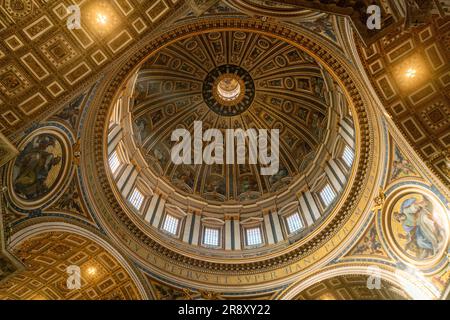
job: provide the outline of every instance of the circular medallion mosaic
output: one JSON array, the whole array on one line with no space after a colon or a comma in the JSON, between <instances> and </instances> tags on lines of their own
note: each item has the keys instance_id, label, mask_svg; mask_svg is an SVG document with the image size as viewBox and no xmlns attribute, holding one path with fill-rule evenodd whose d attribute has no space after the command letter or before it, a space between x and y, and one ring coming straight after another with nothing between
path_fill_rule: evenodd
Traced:
<instances>
[{"instance_id":1,"label":"circular medallion mosaic","mask_svg":"<svg viewBox=\"0 0 450 320\"><path fill-rule=\"evenodd\" d=\"M23 208L33 208L38 207L47 201L58 191L66 176L70 162L68 161L69 155L69 147L64 135L58 131L44 128L36 131L27 138L19 148L20 152L14 163L10 167L10 184L11 194L16 204Z\"/></svg>"},{"instance_id":2,"label":"circular medallion mosaic","mask_svg":"<svg viewBox=\"0 0 450 320\"><path fill-rule=\"evenodd\" d=\"M425 263L441 255L443 250L446 246L448 237L448 228L443 210L439 202L435 200L431 197L420 192L408 192L395 201L391 210L389 210L389 219L390 233L397 247L408 258L418 262Z\"/></svg>"}]
</instances>

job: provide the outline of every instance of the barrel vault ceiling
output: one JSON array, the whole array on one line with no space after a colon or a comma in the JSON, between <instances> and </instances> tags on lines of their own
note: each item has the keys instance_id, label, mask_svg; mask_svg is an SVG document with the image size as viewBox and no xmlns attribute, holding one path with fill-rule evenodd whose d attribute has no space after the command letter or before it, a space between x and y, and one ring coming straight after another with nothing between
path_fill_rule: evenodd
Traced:
<instances>
[{"instance_id":1,"label":"barrel vault ceiling","mask_svg":"<svg viewBox=\"0 0 450 320\"><path fill-rule=\"evenodd\" d=\"M320 282L312 286L297 296L296 299L301 300L358 300L362 299L367 300L404 300L409 299L402 289L395 286L385 281L382 284L382 290L371 290L367 288L367 279L358 275L351 276L341 276L328 279Z\"/></svg>"}]
</instances>

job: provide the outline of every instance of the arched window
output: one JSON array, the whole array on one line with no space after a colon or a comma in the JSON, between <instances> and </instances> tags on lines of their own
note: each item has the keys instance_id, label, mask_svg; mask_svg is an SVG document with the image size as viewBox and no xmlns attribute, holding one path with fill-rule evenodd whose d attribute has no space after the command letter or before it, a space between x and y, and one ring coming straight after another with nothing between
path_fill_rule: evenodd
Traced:
<instances>
[{"instance_id":1,"label":"arched window","mask_svg":"<svg viewBox=\"0 0 450 320\"><path fill-rule=\"evenodd\" d=\"M253 246L262 244L262 238L261 229L258 227L254 228L252 228L246 229L246 237L247 245L249 246Z\"/></svg>"},{"instance_id":2,"label":"arched window","mask_svg":"<svg viewBox=\"0 0 450 320\"><path fill-rule=\"evenodd\" d=\"M173 235L177 235L178 231L179 219L169 214L167 214L165 218L164 224L162 229L167 232Z\"/></svg>"},{"instance_id":3,"label":"arched window","mask_svg":"<svg viewBox=\"0 0 450 320\"><path fill-rule=\"evenodd\" d=\"M121 164L119 157L117 153L117 151L113 151L109 157L108 161L109 163L110 168L113 174L115 174L119 168Z\"/></svg>"},{"instance_id":4,"label":"arched window","mask_svg":"<svg viewBox=\"0 0 450 320\"><path fill-rule=\"evenodd\" d=\"M129 196L129 201L131 204L136 210L140 210L141 207L144 200L144 197L142 193L136 188L135 188L132 193L130 197Z\"/></svg>"},{"instance_id":5,"label":"arched window","mask_svg":"<svg viewBox=\"0 0 450 320\"><path fill-rule=\"evenodd\" d=\"M303 228L303 224L300 217L298 213L293 213L286 218L286 222L288 227L289 233L293 233Z\"/></svg>"},{"instance_id":6,"label":"arched window","mask_svg":"<svg viewBox=\"0 0 450 320\"><path fill-rule=\"evenodd\" d=\"M212 246L217 247L220 245L219 234L220 234L219 229L214 228L210 228L206 227L204 230L203 240L203 244L208 246Z\"/></svg>"},{"instance_id":7,"label":"arched window","mask_svg":"<svg viewBox=\"0 0 450 320\"><path fill-rule=\"evenodd\" d=\"M333 189L328 183L322 190L320 193L321 198L325 206L329 206L334 200L336 197L336 193Z\"/></svg>"},{"instance_id":8,"label":"arched window","mask_svg":"<svg viewBox=\"0 0 450 320\"><path fill-rule=\"evenodd\" d=\"M353 163L354 159L354 152L349 146L345 146L345 147L342 154L342 158L345 163L348 167L351 167Z\"/></svg>"}]
</instances>

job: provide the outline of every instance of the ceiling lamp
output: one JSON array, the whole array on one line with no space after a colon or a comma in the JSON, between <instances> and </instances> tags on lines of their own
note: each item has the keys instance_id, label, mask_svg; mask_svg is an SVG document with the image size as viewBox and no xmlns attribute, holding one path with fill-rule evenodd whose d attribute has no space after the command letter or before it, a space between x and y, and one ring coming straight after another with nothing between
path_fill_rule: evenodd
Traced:
<instances>
[{"instance_id":1,"label":"ceiling lamp","mask_svg":"<svg viewBox=\"0 0 450 320\"><path fill-rule=\"evenodd\" d=\"M94 267L89 267L87 270L88 275L93 276L97 273L97 269Z\"/></svg>"},{"instance_id":2,"label":"ceiling lamp","mask_svg":"<svg viewBox=\"0 0 450 320\"><path fill-rule=\"evenodd\" d=\"M406 72L406 74L405 72L406 77L410 78L414 78L416 76L417 72L417 70L412 68L409 68Z\"/></svg>"},{"instance_id":3,"label":"ceiling lamp","mask_svg":"<svg viewBox=\"0 0 450 320\"><path fill-rule=\"evenodd\" d=\"M87 27L93 32L102 37L103 37L111 33L117 28L120 23L119 16L110 2L106 1L94 1L90 2L87 2L85 6L82 7L83 18L86 23Z\"/></svg>"},{"instance_id":4,"label":"ceiling lamp","mask_svg":"<svg viewBox=\"0 0 450 320\"><path fill-rule=\"evenodd\" d=\"M108 18L105 14L101 13L97 13L96 21L97 23L102 25L106 25L107 21L108 23Z\"/></svg>"}]
</instances>

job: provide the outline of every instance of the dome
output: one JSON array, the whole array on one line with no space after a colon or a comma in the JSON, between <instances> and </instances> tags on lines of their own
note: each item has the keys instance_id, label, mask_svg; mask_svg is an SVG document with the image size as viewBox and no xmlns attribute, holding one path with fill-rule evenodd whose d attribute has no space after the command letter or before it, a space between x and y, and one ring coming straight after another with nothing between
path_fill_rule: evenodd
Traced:
<instances>
[{"instance_id":1,"label":"dome","mask_svg":"<svg viewBox=\"0 0 450 320\"><path fill-rule=\"evenodd\" d=\"M177 245L202 246L200 254L220 254L231 259L234 251L254 255L273 250L274 244L283 247L306 236L322 223L338 202L352 171L355 143L352 116L342 90L325 69L310 55L285 41L255 32L229 30L196 34L176 41L151 54L135 72L119 95L110 119L108 144L109 166L128 213L140 228L170 242L177 241Z\"/></svg>"},{"instance_id":2,"label":"dome","mask_svg":"<svg viewBox=\"0 0 450 320\"><path fill-rule=\"evenodd\" d=\"M450 129L448 101L449 69L446 48L450 45L442 0L421 10L408 10L416 1L373 1L365 11L368 1L175 0L129 1L60 1L0 0L5 15L0 17L5 42L0 51L0 299L120 299L205 300L324 299L449 299L450 193L448 187ZM188 306L172 312L188 314L197 311Z\"/></svg>"},{"instance_id":3,"label":"dome","mask_svg":"<svg viewBox=\"0 0 450 320\"><path fill-rule=\"evenodd\" d=\"M170 45L147 60L138 72L135 89L132 111L135 141L147 162L156 175L161 176L178 191L206 200L224 203L236 201L250 201L270 196L286 188L305 174L313 164L320 146L324 144L328 127L331 100L330 96L335 87L329 75L307 54L277 39L252 33L227 31L202 34ZM178 128L185 128L194 137L194 121L201 121L203 131L212 128L219 128L224 134L227 129L253 129L279 130L279 169L274 175L261 175L261 164L238 163L232 164L186 164L176 165L171 160L171 153L174 143L171 139L172 132Z\"/></svg>"}]
</instances>

